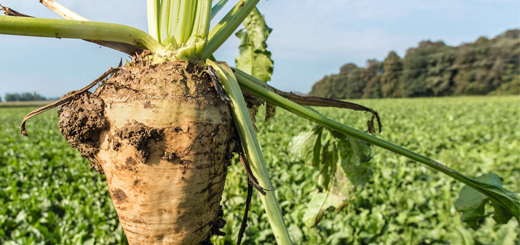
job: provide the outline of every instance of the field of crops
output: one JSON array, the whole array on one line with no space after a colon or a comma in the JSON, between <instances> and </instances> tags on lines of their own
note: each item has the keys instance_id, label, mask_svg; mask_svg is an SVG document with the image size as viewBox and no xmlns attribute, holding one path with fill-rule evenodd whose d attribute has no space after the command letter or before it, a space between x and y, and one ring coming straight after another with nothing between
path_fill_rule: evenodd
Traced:
<instances>
[{"instance_id":1,"label":"field of crops","mask_svg":"<svg viewBox=\"0 0 520 245\"><path fill-rule=\"evenodd\" d=\"M477 231L473 231L460 221L453 204L462 185L415 162L378 148L373 149L372 179L358 196L338 214L331 208L317 227L306 227L302 220L306 207L316 189L316 171L309 165L289 154L288 145L293 136L312 128L312 124L279 109L275 118L268 123L258 118L259 138L290 234L296 244L516 244L519 240L520 229L516 220L512 220L506 225L496 225L490 213ZM21 137L18 127L23 116L34 107L0 108L0 244L126 244L125 236L120 226L103 176L89 169L87 161L74 149L69 146L58 131L56 110L38 116L27 124L29 137ZM361 100L357 102L379 111L384 126L383 133L378 136L437 160L472 177L493 171L503 178L504 188L520 193L520 97L465 97L460 98ZM240 222L245 206L247 185L246 176L240 163L235 158L229 170L223 201L227 236L216 239L216 244L235 244ZM274 239L259 199L255 193L244 244L274 244ZM319 109L325 114L343 123L365 130L368 114L336 109Z\"/></svg>"}]
</instances>

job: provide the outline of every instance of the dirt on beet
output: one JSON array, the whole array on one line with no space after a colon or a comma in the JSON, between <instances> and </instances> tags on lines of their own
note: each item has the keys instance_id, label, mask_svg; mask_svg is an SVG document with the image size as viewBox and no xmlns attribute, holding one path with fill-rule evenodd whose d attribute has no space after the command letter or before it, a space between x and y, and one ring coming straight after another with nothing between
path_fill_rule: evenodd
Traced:
<instances>
[{"instance_id":1,"label":"dirt on beet","mask_svg":"<svg viewBox=\"0 0 520 245\"><path fill-rule=\"evenodd\" d=\"M145 163L148 159L149 153L150 155L150 150L147 145L149 140L154 139L152 140L159 141L163 137L163 133L164 129L158 129L149 127L140 122L134 121L126 124L123 128L116 130L115 134L117 138L115 138L113 144L120 144L115 141L122 140L127 140L128 144L136 148L137 153L136 157L140 162Z\"/></svg>"},{"instance_id":2,"label":"dirt on beet","mask_svg":"<svg viewBox=\"0 0 520 245\"><path fill-rule=\"evenodd\" d=\"M152 65L134 60L131 64L124 67L102 82L94 94L87 92L78 96L71 102L59 108L60 130L71 146L76 148L91 162L91 166L106 176L112 198L122 225L130 241L166 241L173 244L211 244L210 236L224 234L220 230L225 224L220 204L228 166L235 151L240 147L237 133L234 128L229 107L216 92L211 82L206 76L204 67L183 62L168 62ZM254 115L263 101L245 93L250 113Z\"/></svg>"},{"instance_id":3,"label":"dirt on beet","mask_svg":"<svg viewBox=\"0 0 520 245\"><path fill-rule=\"evenodd\" d=\"M60 132L64 135L69 145L79 150L81 154L91 162L90 167L95 169L103 175L103 169L95 157L95 155L99 150L99 140L100 132L106 128L107 124L104 115L104 104L103 100L87 91L87 92L77 96L77 98L69 103L59 107L58 110Z\"/></svg>"}]
</instances>

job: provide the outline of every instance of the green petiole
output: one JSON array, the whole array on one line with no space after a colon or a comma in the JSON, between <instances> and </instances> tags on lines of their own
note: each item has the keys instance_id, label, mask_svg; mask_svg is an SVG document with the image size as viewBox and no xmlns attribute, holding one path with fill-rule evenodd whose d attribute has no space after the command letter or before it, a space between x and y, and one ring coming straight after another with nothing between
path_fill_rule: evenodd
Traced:
<instances>
[{"instance_id":1,"label":"green petiole","mask_svg":"<svg viewBox=\"0 0 520 245\"><path fill-rule=\"evenodd\" d=\"M178 26L178 22L181 14L182 14L181 9L181 1L177 0L172 0L170 4L170 8L168 20L167 30L168 36L177 36L179 35L174 32L179 28L177 27L182 28L182 26ZM182 42L177 43L182 45Z\"/></svg>"},{"instance_id":2,"label":"green petiole","mask_svg":"<svg viewBox=\"0 0 520 245\"><path fill-rule=\"evenodd\" d=\"M191 34L193 27L193 23L195 15L193 5L197 6L195 0L185 0L183 1L175 1L175 3L180 2L180 6L178 11L179 15L177 16L170 16L176 18L172 20L171 19L170 23L174 23L174 32L172 34L178 37L180 43L185 43L189 38ZM169 28L172 29L173 31L173 28Z\"/></svg>"},{"instance_id":3,"label":"green petiole","mask_svg":"<svg viewBox=\"0 0 520 245\"><path fill-rule=\"evenodd\" d=\"M150 36L154 37L156 40L160 41L159 30L159 23L160 4L160 0L147 0L147 7L148 27Z\"/></svg>"},{"instance_id":4,"label":"green petiole","mask_svg":"<svg viewBox=\"0 0 520 245\"><path fill-rule=\"evenodd\" d=\"M85 21L65 20L34 18L13 17L5 16L0 16L0 34L43 37L83 39L116 42L122 43L144 48L150 50L153 54L164 50L163 46L151 36L144 32L135 28L123 25L117 24L99 22Z\"/></svg>"},{"instance_id":5,"label":"green petiole","mask_svg":"<svg viewBox=\"0 0 520 245\"><path fill-rule=\"evenodd\" d=\"M172 49L174 50L178 48L179 47L177 43L176 39L174 35L172 35L170 36L164 40L163 40L161 44L168 49Z\"/></svg>"},{"instance_id":6,"label":"green petiole","mask_svg":"<svg viewBox=\"0 0 520 245\"><path fill-rule=\"evenodd\" d=\"M161 39L157 41L162 42L165 40L170 36L168 32L170 18L171 12L170 5L171 7L171 0L163 0L160 5L159 24L158 31L159 29L159 35Z\"/></svg>"},{"instance_id":7,"label":"green petiole","mask_svg":"<svg viewBox=\"0 0 520 245\"><path fill-rule=\"evenodd\" d=\"M253 124L250 117L242 92L233 72L226 63L207 60L206 63L216 69L224 89L226 93L232 101L231 105L235 123L237 127L245 154L249 160L253 173L257 178L261 186L265 189L270 190L274 190L259 146ZM292 243L283 219L274 191L267 191L266 195L259 195L264 206L274 234L278 244L283 245L293 244Z\"/></svg>"}]
</instances>

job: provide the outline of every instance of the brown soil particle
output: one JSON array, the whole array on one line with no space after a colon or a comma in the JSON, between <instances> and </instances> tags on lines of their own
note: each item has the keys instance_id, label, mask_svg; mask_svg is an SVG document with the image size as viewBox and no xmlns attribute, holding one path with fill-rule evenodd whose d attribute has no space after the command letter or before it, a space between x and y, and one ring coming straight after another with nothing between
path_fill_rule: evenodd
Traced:
<instances>
[{"instance_id":1,"label":"brown soil particle","mask_svg":"<svg viewBox=\"0 0 520 245\"><path fill-rule=\"evenodd\" d=\"M143 104L145 109L152 109L156 107L156 105L152 104L151 101L145 101Z\"/></svg>"},{"instance_id":2,"label":"brown soil particle","mask_svg":"<svg viewBox=\"0 0 520 245\"><path fill-rule=\"evenodd\" d=\"M126 163L124 168L131 171L138 169L136 168L137 162L133 157L128 157L125 162Z\"/></svg>"},{"instance_id":3,"label":"brown soil particle","mask_svg":"<svg viewBox=\"0 0 520 245\"><path fill-rule=\"evenodd\" d=\"M112 199L116 201L121 203L124 202L127 197L125 193L122 190L118 189L113 191L112 192Z\"/></svg>"},{"instance_id":4,"label":"brown soil particle","mask_svg":"<svg viewBox=\"0 0 520 245\"><path fill-rule=\"evenodd\" d=\"M178 158L177 154L174 152L169 152L165 151L163 156L162 158L163 160L172 161Z\"/></svg>"},{"instance_id":5,"label":"brown soil particle","mask_svg":"<svg viewBox=\"0 0 520 245\"><path fill-rule=\"evenodd\" d=\"M185 62L167 62L160 64L151 65L146 62L138 62L134 61L129 65L124 67L124 71L119 71L115 73L101 86L96 90L96 94L110 95L110 97L115 98L119 101L124 101L128 103L136 100L142 103L143 108L152 110L157 109L158 105L153 101L162 101L164 100L195 103L201 106L209 104L219 104L223 103L210 81L208 83L203 66Z\"/></svg>"},{"instance_id":6,"label":"brown soil particle","mask_svg":"<svg viewBox=\"0 0 520 245\"><path fill-rule=\"evenodd\" d=\"M126 124L123 128L116 130L116 136L123 140L127 140L128 144L136 148L138 156L136 156L139 161L145 164L150 153L147 144L150 139L159 140L163 137L163 129L157 129L149 127L140 122L134 121Z\"/></svg>"},{"instance_id":7,"label":"brown soil particle","mask_svg":"<svg viewBox=\"0 0 520 245\"><path fill-rule=\"evenodd\" d=\"M100 133L106 126L106 121L104 117L104 104L103 100L87 91L76 98L73 101L58 108L59 124L60 131L64 136L69 144L71 146L79 150L82 155L88 159L91 163L90 167L95 169L103 175L103 169L94 156L99 150L99 137Z\"/></svg>"}]
</instances>

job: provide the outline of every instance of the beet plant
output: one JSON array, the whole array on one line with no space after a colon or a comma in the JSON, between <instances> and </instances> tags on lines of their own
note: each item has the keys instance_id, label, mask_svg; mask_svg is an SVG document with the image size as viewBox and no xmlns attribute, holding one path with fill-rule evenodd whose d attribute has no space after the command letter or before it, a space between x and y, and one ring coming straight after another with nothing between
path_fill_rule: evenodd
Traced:
<instances>
[{"instance_id":1,"label":"beet plant","mask_svg":"<svg viewBox=\"0 0 520 245\"><path fill-rule=\"evenodd\" d=\"M298 95L281 91L267 84L271 74L273 63L264 43L270 31L256 6L259 0L240 0L211 31L209 22L228 1L222 0L213 5L212 0L147 0L149 34L129 26L91 21L50 0L39 1L67 20L37 18L0 6L7 16L0 18L0 34L81 39L132 55L131 62L110 69L83 89L69 92L56 102L31 112L23 120L20 131L26 136L25 124L28 119L54 107L58 107L59 127L69 144L79 150L97 171L106 176L111 196L121 224L130 244L209 244L211 236L221 234L219 230L223 225L220 203L229 163L234 153L238 153L250 182L248 200L254 187L259 193L275 237L279 245L291 243L264 161L255 130L254 119L260 105L266 102L267 120L274 115L276 106L318 124L313 130L296 138L291 146L292 151L310 160L320 174L319 183L322 188L321 192L313 198L305 215L305 222L311 225L318 223L326 208L333 205L338 211L354 197L354 190L362 188L370 174L368 162L374 145L407 157L466 184L455 204L457 210L462 213L461 219L475 229L488 203L495 207L494 219L499 223L506 223L513 217L520 219L520 201L518 195L501 187L501 177L491 173L475 178L468 177L417 153L375 137L376 128L382 129L378 114L369 108L351 103ZM373 117L368 121L368 132L357 130L326 117L309 106L328 106L371 112ZM216 59L213 54L237 29L243 23L246 28L236 33L243 43L236 68ZM92 94L89 89L98 84L98 88Z\"/></svg>"}]
</instances>

